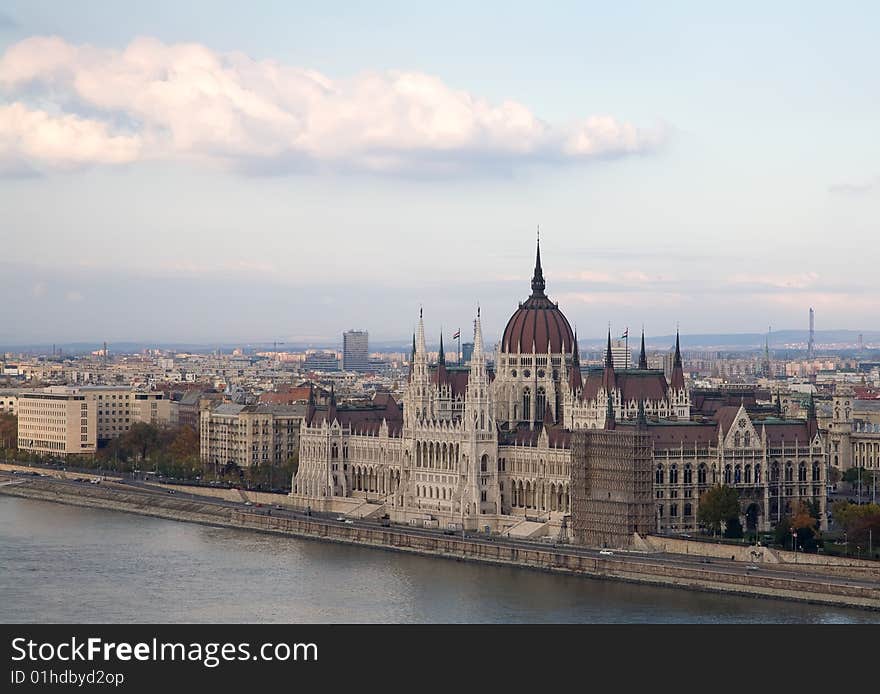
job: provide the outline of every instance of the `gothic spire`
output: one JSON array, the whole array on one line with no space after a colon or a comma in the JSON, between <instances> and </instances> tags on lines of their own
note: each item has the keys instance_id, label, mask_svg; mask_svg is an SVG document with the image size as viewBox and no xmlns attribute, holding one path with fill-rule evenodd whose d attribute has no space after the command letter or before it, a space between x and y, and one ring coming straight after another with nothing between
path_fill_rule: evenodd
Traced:
<instances>
[{"instance_id":1,"label":"gothic spire","mask_svg":"<svg viewBox=\"0 0 880 694\"><path fill-rule=\"evenodd\" d=\"M675 390L682 390L685 386L682 361L680 349L680 343L679 332L677 328L673 368L670 385Z\"/></svg>"},{"instance_id":2,"label":"gothic spire","mask_svg":"<svg viewBox=\"0 0 880 694\"><path fill-rule=\"evenodd\" d=\"M443 342L443 334L441 328L440 343L438 357L438 365L445 365L445 358Z\"/></svg>"},{"instance_id":3,"label":"gothic spire","mask_svg":"<svg viewBox=\"0 0 880 694\"><path fill-rule=\"evenodd\" d=\"M611 333L609 327L603 379L603 385L610 398L610 393L614 388L616 383L616 379L613 362L613 358L611 344Z\"/></svg>"},{"instance_id":4,"label":"gothic spire","mask_svg":"<svg viewBox=\"0 0 880 694\"><path fill-rule=\"evenodd\" d=\"M610 392L607 397L607 403L605 423L604 428L607 429L615 429L616 426L614 409L611 394L610 396Z\"/></svg>"},{"instance_id":5,"label":"gothic spire","mask_svg":"<svg viewBox=\"0 0 880 694\"><path fill-rule=\"evenodd\" d=\"M647 430L647 421L645 408L644 403L644 399L640 399L638 404L637 421L637 429L642 430Z\"/></svg>"},{"instance_id":6,"label":"gothic spire","mask_svg":"<svg viewBox=\"0 0 880 694\"><path fill-rule=\"evenodd\" d=\"M483 356L483 342L481 329L480 310L479 305L477 308L477 316L474 323L474 345L472 359L478 359L482 362Z\"/></svg>"},{"instance_id":7,"label":"gothic spire","mask_svg":"<svg viewBox=\"0 0 880 694\"><path fill-rule=\"evenodd\" d=\"M645 340L644 327L641 334L641 345L638 366L639 369L648 369L646 354L645 345Z\"/></svg>"},{"instance_id":8,"label":"gothic spire","mask_svg":"<svg viewBox=\"0 0 880 694\"><path fill-rule=\"evenodd\" d=\"M540 247L540 240L538 235L535 267L533 277L531 282L532 294L533 297L544 296L545 282L541 266Z\"/></svg>"},{"instance_id":9,"label":"gothic spire","mask_svg":"<svg viewBox=\"0 0 880 694\"><path fill-rule=\"evenodd\" d=\"M425 335L423 317L423 311L420 306L419 322L417 331L416 354L423 357L426 355Z\"/></svg>"}]
</instances>

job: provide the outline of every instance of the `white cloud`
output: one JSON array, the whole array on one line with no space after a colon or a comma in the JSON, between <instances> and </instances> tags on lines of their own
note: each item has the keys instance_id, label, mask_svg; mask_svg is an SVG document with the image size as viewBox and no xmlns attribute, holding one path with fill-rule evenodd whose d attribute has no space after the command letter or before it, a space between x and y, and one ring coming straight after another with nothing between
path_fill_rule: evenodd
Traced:
<instances>
[{"instance_id":1,"label":"white cloud","mask_svg":"<svg viewBox=\"0 0 880 694\"><path fill-rule=\"evenodd\" d=\"M858 182L839 183L830 185L827 190L833 194L856 195L862 195L871 193L880 190L880 175L871 179Z\"/></svg>"},{"instance_id":2,"label":"white cloud","mask_svg":"<svg viewBox=\"0 0 880 694\"><path fill-rule=\"evenodd\" d=\"M240 53L218 53L200 44L165 44L153 38L137 38L121 51L71 44L58 37L33 37L10 46L0 60L0 86L21 101L7 117L29 134L27 147L5 146L0 158L19 157L39 169L84 164L112 164L146 157L208 159L251 170L282 170L313 166L394 173L445 173L534 162L578 161L648 152L663 143L663 128L644 130L606 115L588 117L570 126L551 126L515 100L496 103L454 88L434 76L412 71L367 72L348 79L334 80L315 71L267 60L256 61ZM25 104L25 96L39 98L67 111L58 116Z\"/></svg>"},{"instance_id":3,"label":"white cloud","mask_svg":"<svg viewBox=\"0 0 880 694\"><path fill-rule=\"evenodd\" d=\"M33 110L18 101L7 106L0 105L0 162L4 162L3 171L12 172L17 168L27 169L31 166L47 163L58 169L74 168L91 163L116 164L134 161L140 155L140 142L138 136L111 135L107 124L69 114L54 116L42 110Z\"/></svg>"},{"instance_id":4,"label":"white cloud","mask_svg":"<svg viewBox=\"0 0 880 694\"><path fill-rule=\"evenodd\" d=\"M815 285L819 279L819 275L814 272L807 272L798 274L779 275L773 274L763 275L747 274L743 273L734 275L729 280L731 284L738 285L755 285L781 289L806 289Z\"/></svg>"}]
</instances>

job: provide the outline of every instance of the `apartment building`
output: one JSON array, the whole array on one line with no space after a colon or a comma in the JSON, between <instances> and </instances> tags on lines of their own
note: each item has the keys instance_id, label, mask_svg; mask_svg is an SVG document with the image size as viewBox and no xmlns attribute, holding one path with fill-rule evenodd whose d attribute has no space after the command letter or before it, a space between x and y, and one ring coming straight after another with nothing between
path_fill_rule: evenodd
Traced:
<instances>
[{"instance_id":1,"label":"apartment building","mask_svg":"<svg viewBox=\"0 0 880 694\"><path fill-rule=\"evenodd\" d=\"M51 387L41 391L20 393L17 399L18 415L18 448L22 450L65 456L73 454L93 454L97 447L97 403L80 390L61 387Z\"/></svg>"},{"instance_id":2,"label":"apartment building","mask_svg":"<svg viewBox=\"0 0 880 694\"><path fill-rule=\"evenodd\" d=\"M233 463L242 468L262 464L280 465L298 453L300 425L307 412L308 404L282 405L244 405L229 403L222 403L202 410L200 424L201 460L206 464L221 468Z\"/></svg>"}]
</instances>

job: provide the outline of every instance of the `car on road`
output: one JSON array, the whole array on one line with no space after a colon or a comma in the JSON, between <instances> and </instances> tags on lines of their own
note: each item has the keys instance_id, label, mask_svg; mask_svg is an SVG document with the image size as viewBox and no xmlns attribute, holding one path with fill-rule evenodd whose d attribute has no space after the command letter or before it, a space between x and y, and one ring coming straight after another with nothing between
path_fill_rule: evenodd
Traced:
<instances>
[{"instance_id":1,"label":"car on road","mask_svg":"<svg viewBox=\"0 0 880 694\"><path fill-rule=\"evenodd\" d=\"M339 521L344 521L346 520L344 516L339 516L334 520Z\"/></svg>"},{"instance_id":2,"label":"car on road","mask_svg":"<svg viewBox=\"0 0 880 694\"><path fill-rule=\"evenodd\" d=\"M761 568L759 566L755 565L750 565L746 567L748 571L757 571Z\"/></svg>"},{"instance_id":3,"label":"car on road","mask_svg":"<svg viewBox=\"0 0 880 694\"><path fill-rule=\"evenodd\" d=\"M252 502L248 501L245 501L244 504L246 506L253 506Z\"/></svg>"},{"instance_id":4,"label":"car on road","mask_svg":"<svg viewBox=\"0 0 880 694\"><path fill-rule=\"evenodd\" d=\"M343 522L346 524L354 524L354 521L350 519L347 519Z\"/></svg>"},{"instance_id":5,"label":"car on road","mask_svg":"<svg viewBox=\"0 0 880 694\"><path fill-rule=\"evenodd\" d=\"M601 550L600 550L599 554L605 556L612 556L613 554L612 550L603 549Z\"/></svg>"}]
</instances>

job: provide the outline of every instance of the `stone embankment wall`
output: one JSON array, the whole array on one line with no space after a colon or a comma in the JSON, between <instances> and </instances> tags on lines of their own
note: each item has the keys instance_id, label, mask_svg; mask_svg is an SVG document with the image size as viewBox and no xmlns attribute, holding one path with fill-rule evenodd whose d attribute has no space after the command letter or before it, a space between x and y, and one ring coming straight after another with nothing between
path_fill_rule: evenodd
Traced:
<instances>
[{"instance_id":1,"label":"stone embankment wall","mask_svg":"<svg viewBox=\"0 0 880 694\"><path fill-rule=\"evenodd\" d=\"M529 568L601 578L673 587L802 601L833 605L880 609L880 585L873 587L825 583L789 578L719 572L681 565L669 565L632 555L615 554L613 558L582 555L538 546L526 549L491 541L412 533L403 528L367 527L329 523L315 518L292 518L267 515L259 510L226 507L181 496L130 490L122 485L68 485L35 478L13 485L0 487L0 493L77 505L131 512L171 519L373 547L446 558Z\"/></svg>"},{"instance_id":2,"label":"stone embankment wall","mask_svg":"<svg viewBox=\"0 0 880 694\"><path fill-rule=\"evenodd\" d=\"M807 554L747 545L733 545L705 542L661 536L647 536L645 539L649 547L657 551L688 555L725 559L733 557L738 561L760 564L773 564L774 569L785 570L789 569L796 570L798 566L810 566L829 576L868 578L874 577L880 582L880 563L866 560L818 554Z\"/></svg>"}]
</instances>

